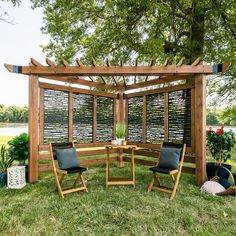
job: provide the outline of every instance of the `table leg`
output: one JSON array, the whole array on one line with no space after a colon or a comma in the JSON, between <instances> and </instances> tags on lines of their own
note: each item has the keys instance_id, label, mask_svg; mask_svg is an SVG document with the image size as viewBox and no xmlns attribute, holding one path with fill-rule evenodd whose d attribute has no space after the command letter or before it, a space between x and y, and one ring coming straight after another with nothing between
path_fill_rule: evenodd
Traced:
<instances>
[{"instance_id":1,"label":"table leg","mask_svg":"<svg viewBox=\"0 0 236 236\"><path fill-rule=\"evenodd\" d=\"M133 182L133 186L135 189L135 175L134 160L134 148L132 148L131 151L131 174Z\"/></svg>"},{"instance_id":2,"label":"table leg","mask_svg":"<svg viewBox=\"0 0 236 236\"><path fill-rule=\"evenodd\" d=\"M106 190L108 190L108 186L109 174L109 147L105 148L107 149L107 153L106 164Z\"/></svg>"}]
</instances>

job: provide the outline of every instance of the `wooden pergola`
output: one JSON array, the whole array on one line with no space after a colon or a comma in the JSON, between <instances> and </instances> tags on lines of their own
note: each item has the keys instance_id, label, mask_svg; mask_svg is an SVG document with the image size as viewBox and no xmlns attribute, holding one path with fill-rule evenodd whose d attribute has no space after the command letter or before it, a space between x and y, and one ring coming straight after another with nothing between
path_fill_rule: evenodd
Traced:
<instances>
[{"instance_id":1,"label":"wooden pergola","mask_svg":"<svg viewBox=\"0 0 236 236\"><path fill-rule=\"evenodd\" d=\"M115 130L115 125L117 121L126 123L128 128L126 138L129 144L135 144L139 147L134 153L139 156L135 159L136 164L155 165L161 141L187 142L187 153L184 161L193 165L184 167L183 171L188 173L195 174L197 184L201 185L205 181L206 147L206 75L223 72L228 68L229 64L206 65L199 58L191 65L184 65L182 58L178 64L169 65L167 59L163 65L155 65L153 61L148 65L142 66L136 61L133 66L126 66L122 63L118 66L113 66L108 60L105 66L99 66L94 59L91 66L85 66L80 60L76 60L77 65L71 65L63 59L60 67L48 59L46 67L32 58L29 66L4 65L11 72L29 76L29 144L30 148L29 167L29 181L34 182L38 180L38 172L51 170L48 142L75 141L79 156L90 157L81 159L81 164L86 165L105 162L105 158L97 155L105 154L104 145L109 144L116 137ZM117 161L119 166L130 159L123 150L111 159ZM149 157L150 159L142 159L142 156Z\"/></svg>"}]
</instances>

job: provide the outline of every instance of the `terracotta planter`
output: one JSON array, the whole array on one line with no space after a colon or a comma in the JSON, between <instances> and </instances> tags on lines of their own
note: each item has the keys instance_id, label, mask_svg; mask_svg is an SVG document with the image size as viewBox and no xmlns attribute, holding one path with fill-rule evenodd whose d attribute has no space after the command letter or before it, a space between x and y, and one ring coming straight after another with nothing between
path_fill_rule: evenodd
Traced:
<instances>
[{"instance_id":1,"label":"terracotta planter","mask_svg":"<svg viewBox=\"0 0 236 236\"><path fill-rule=\"evenodd\" d=\"M211 163L207 163L206 165L206 169L208 180L209 180L216 175L216 172L219 166L214 163L215 162ZM217 174L219 177L223 178L228 179L229 175L229 173L225 170L222 168L220 168ZM221 165L227 168L227 169L231 171L232 167L232 166L227 164L223 164Z\"/></svg>"}]
</instances>

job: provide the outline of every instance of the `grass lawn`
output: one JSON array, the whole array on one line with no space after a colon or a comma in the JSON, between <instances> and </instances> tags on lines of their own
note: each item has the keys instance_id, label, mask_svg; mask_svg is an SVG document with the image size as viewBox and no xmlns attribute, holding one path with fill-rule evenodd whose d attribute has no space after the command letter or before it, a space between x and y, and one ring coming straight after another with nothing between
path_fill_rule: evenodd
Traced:
<instances>
[{"instance_id":1,"label":"grass lawn","mask_svg":"<svg viewBox=\"0 0 236 236\"><path fill-rule=\"evenodd\" d=\"M183 174L180 183L180 190L173 201L169 201L168 194L156 191L147 193L147 187L152 176L151 172L145 167L136 165L136 187L134 190L132 186L111 186L106 192L105 185L105 166L91 166L84 176L87 181L88 193L82 192L66 195L65 199L61 199L55 190L54 180L51 173L45 174L41 174L39 181L35 184L28 185L21 190L3 189L0 190L0 227L1 235L182 235L236 235L235 219L236 213L236 196L220 197L216 197L201 193L196 185L192 175ZM114 167L114 175L125 170L120 170ZM128 168L128 163L125 168Z\"/></svg>"}]
</instances>

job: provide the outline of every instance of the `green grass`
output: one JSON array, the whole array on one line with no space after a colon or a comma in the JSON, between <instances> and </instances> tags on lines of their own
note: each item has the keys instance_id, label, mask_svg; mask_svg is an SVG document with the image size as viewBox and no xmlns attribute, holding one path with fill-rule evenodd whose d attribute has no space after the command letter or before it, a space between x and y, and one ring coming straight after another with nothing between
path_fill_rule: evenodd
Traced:
<instances>
[{"instance_id":1,"label":"green grass","mask_svg":"<svg viewBox=\"0 0 236 236\"><path fill-rule=\"evenodd\" d=\"M82 192L66 195L65 199L61 199L55 190L54 180L52 174L43 174L37 183L29 185L20 190L4 189L0 189L0 227L1 235L97 235L213 235L236 235L235 221L236 211L236 197L216 197L201 193L199 189L195 184L194 176L183 174L180 183L180 190L173 201L170 201L167 194L157 191L153 191L147 194L147 187L152 176L146 167L136 165L136 186L135 190L132 186L111 186L106 192L105 185L105 166L91 166L84 176L87 181L88 193ZM127 170L129 164L126 164L125 170L112 167L114 174Z\"/></svg>"}]
</instances>

